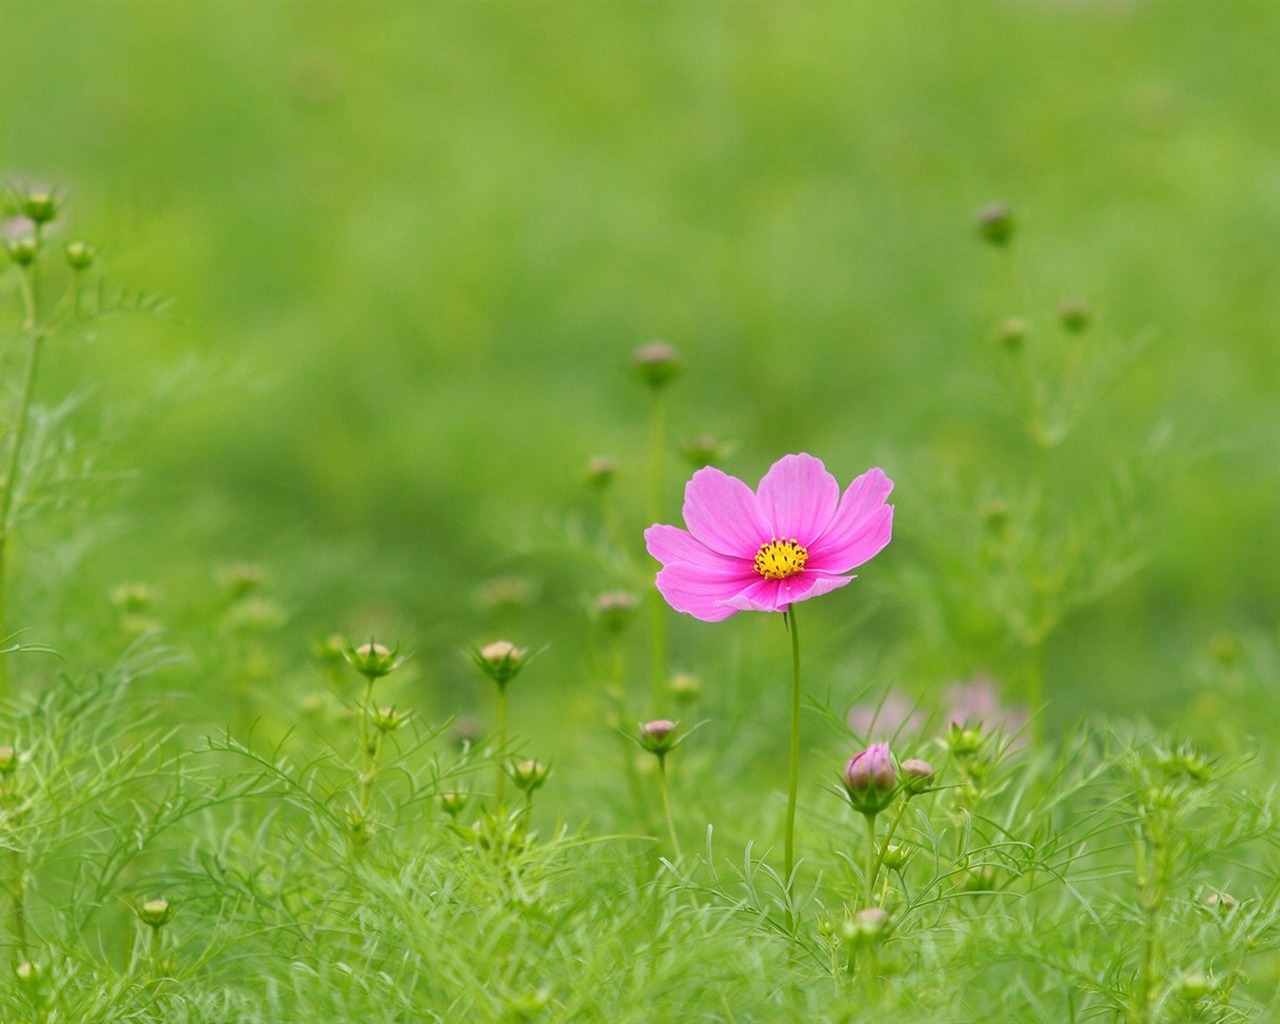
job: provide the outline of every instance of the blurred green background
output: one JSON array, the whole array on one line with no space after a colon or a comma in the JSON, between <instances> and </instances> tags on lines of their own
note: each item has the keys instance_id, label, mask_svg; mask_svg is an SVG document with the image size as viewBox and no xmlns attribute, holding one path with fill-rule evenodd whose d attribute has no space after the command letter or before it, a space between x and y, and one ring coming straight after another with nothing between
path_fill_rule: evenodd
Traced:
<instances>
[{"instance_id":1,"label":"blurred green background","mask_svg":"<svg viewBox=\"0 0 1280 1024\"><path fill-rule=\"evenodd\" d=\"M21 588L61 617L41 638L74 651L77 621L110 620L109 585L148 580L179 643L216 605L210 567L243 559L263 564L285 617L280 641L307 690L308 640L334 630L400 637L446 714L473 674L457 651L505 631L524 644L553 640L542 683L572 690L593 594L644 582L646 395L629 370L630 351L654 337L676 344L687 365L672 390L668 517L679 516L681 438L710 433L734 445L724 468L753 481L782 453L810 450L844 481L878 463L897 480L898 539L848 592L814 605L814 661L831 667L832 703L893 683L915 695L1013 657L984 610L984 583L956 568L993 498L1014 502L1041 472L1049 506L1089 523L1092 489L1133 458L1143 568L1067 617L1046 643L1046 678L1056 724L1097 709L1169 717L1217 709L1206 651L1266 661L1280 604L1276 399L1280 376L1280 74L1280 8L1268 3L1019 2L1015 3L23 3L0 7L0 168L11 177L55 182L67 197L66 233L97 242L108 285L172 295L169 318L115 317L50 349L42 398L88 386L84 432L109 427L103 465L137 474L100 509L49 526L64 540L97 534L51 565L33 546ZM1015 312L1033 321L1033 339L1055 339L1058 302L1086 295L1096 312L1084 345L1116 349L1147 331L1155 338L1045 467L1022 433L994 325ZM697 668L709 652L758 646L784 672L785 645L767 617L742 616L720 627L673 623L676 661ZM618 459L617 515L636 545L630 567L597 557L599 529L581 474L595 454ZM1017 211L1017 258L1034 304L1021 309L1000 254L977 239L974 212L996 198ZM486 580L515 574L533 587L528 606L502 612L476 597Z\"/></svg>"}]
</instances>

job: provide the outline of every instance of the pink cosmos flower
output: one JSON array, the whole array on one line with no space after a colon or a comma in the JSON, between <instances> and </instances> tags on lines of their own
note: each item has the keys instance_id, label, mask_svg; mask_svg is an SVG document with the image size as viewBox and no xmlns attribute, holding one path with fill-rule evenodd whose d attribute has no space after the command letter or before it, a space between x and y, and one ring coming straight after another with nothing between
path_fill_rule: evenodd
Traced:
<instances>
[{"instance_id":1,"label":"pink cosmos flower","mask_svg":"<svg viewBox=\"0 0 1280 1024\"><path fill-rule=\"evenodd\" d=\"M894 485L879 468L871 469L854 480L841 497L839 485L820 460L805 453L784 456L769 469L754 493L747 484L710 466L697 471L686 486L683 516L688 529L656 524L645 531L647 550L664 565L656 578L656 587L672 607L704 621L720 621L744 610L783 612L793 603L829 592L850 583L849 571L876 555L891 539L893 507L884 503Z\"/></svg>"}]
</instances>

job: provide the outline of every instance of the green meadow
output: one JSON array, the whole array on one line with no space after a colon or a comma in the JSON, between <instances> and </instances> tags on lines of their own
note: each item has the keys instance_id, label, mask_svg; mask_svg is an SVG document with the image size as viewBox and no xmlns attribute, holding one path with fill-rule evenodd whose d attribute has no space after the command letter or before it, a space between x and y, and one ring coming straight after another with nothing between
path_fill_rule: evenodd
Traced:
<instances>
[{"instance_id":1,"label":"green meadow","mask_svg":"<svg viewBox=\"0 0 1280 1024\"><path fill-rule=\"evenodd\" d=\"M0 1021L1268 1021L1280 1016L1280 829L1271 788L1280 737L1280 133L1280 9L1268 3L1089 0L781 3L28 2L0 6ZM707 464L755 489L780 458L815 455L842 488L874 466L893 480L893 538L846 585L788 608L702 622L663 601L643 532L655 523L686 527L685 485Z\"/></svg>"}]
</instances>

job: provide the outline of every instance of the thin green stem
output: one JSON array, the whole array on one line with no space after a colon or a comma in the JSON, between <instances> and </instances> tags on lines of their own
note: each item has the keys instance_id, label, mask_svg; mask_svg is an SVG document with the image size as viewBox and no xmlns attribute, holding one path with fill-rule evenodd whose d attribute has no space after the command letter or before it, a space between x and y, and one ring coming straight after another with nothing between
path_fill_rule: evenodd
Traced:
<instances>
[{"instance_id":1,"label":"thin green stem","mask_svg":"<svg viewBox=\"0 0 1280 1024\"><path fill-rule=\"evenodd\" d=\"M665 601L654 588L650 594L650 675L652 712L660 716L665 709L668 671L667 660L667 623ZM663 460L666 426L666 406L665 397L661 389L655 389L652 405L649 451L649 500L650 521L655 524L661 522L664 476Z\"/></svg>"},{"instance_id":2,"label":"thin green stem","mask_svg":"<svg viewBox=\"0 0 1280 1024\"><path fill-rule=\"evenodd\" d=\"M670 804L668 779L665 764L665 756L659 754L658 761L662 801L668 831L675 857L678 859L682 858L682 852L675 826Z\"/></svg>"},{"instance_id":3,"label":"thin green stem","mask_svg":"<svg viewBox=\"0 0 1280 1024\"><path fill-rule=\"evenodd\" d=\"M883 854L877 851L875 823L877 814L865 814L868 836L866 863L866 883L864 907L869 908L875 906L874 893L874 885Z\"/></svg>"},{"instance_id":4,"label":"thin green stem","mask_svg":"<svg viewBox=\"0 0 1280 1024\"><path fill-rule=\"evenodd\" d=\"M868 881L868 892L870 893L874 886L875 881L883 864L890 845L904 814L908 801L904 798L900 803L880 845ZM868 901L867 907L879 904ZM875 847L873 831L871 847ZM868 820L873 821L874 816Z\"/></svg>"},{"instance_id":5,"label":"thin green stem","mask_svg":"<svg viewBox=\"0 0 1280 1024\"><path fill-rule=\"evenodd\" d=\"M23 330L27 336L29 343L16 414L12 426L3 479L0 483L0 641L8 635L10 629L6 599L8 579L8 542L12 534L18 508L16 502L23 444L27 429L44 333L39 323L34 266L23 266L19 275L24 311ZM7 659L0 655L0 700L8 699L11 689Z\"/></svg>"},{"instance_id":6,"label":"thin green stem","mask_svg":"<svg viewBox=\"0 0 1280 1024\"><path fill-rule=\"evenodd\" d=\"M499 682L498 688L497 723L497 749L495 761L496 773L495 799L496 807L500 810L504 801L505 784L506 774L504 763L507 741L507 717L505 685Z\"/></svg>"},{"instance_id":7,"label":"thin green stem","mask_svg":"<svg viewBox=\"0 0 1280 1024\"><path fill-rule=\"evenodd\" d=\"M377 762L381 744L381 733L371 739L369 733L369 723L372 712L372 695L374 678L367 678L364 694L360 709L360 742L363 767L360 777L358 806L362 819L367 819L370 806L373 780L377 770Z\"/></svg>"},{"instance_id":8,"label":"thin green stem","mask_svg":"<svg viewBox=\"0 0 1280 1024\"><path fill-rule=\"evenodd\" d=\"M801 692L800 669L800 653L795 606L794 602L786 609L784 621L789 627L792 643L792 663L793 673L791 699L790 760L784 848L784 882L790 887L794 863L794 828L799 780Z\"/></svg>"}]
</instances>

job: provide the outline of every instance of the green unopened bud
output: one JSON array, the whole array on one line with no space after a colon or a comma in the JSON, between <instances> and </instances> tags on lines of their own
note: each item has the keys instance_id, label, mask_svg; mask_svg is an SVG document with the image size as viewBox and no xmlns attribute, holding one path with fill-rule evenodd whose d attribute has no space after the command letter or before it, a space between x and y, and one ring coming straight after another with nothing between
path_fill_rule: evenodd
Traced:
<instances>
[{"instance_id":1,"label":"green unopened bud","mask_svg":"<svg viewBox=\"0 0 1280 1024\"><path fill-rule=\"evenodd\" d=\"M1019 317L1011 317L1001 321L996 330L996 340L1002 347L1011 352L1019 352L1024 345L1029 334L1029 326L1025 320Z\"/></svg>"},{"instance_id":2,"label":"green unopened bud","mask_svg":"<svg viewBox=\"0 0 1280 1024\"><path fill-rule=\"evenodd\" d=\"M90 268L96 257L96 249L88 243L78 240L67 243L65 250L66 257L73 270L82 271Z\"/></svg>"},{"instance_id":3,"label":"green unopened bud","mask_svg":"<svg viewBox=\"0 0 1280 1024\"><path fill-rule=\"evenodd\" d=\"M473 652L473 660L477 666L497 684L502 687L518 675L527 660L528 649L520 648L505 640L500 640L489 644Z\"/></svg>"},{"instance_id":4,"label":"green unopened bud","mask_svg":"<svg viewBox=\"0 0 1280 1024\"><path fill-rule=\"evenodd\" d=\"M685 458L695 469L718 465L726 459L729 453L729 447L710 435L701 435L685 441L682 445L682 452Z\"/></svg>"},{"instance_id":5,"label":"green unopened bud","mask_svg":"<svg viewBox=\"0 0 1280 1024\"><path fill-rule=\"evenodd\" d=\"M637 349L633 355L633 363L641 380L652 389L658 390L665 386L679 371L681 363L677 352L670 344L656 340Z\"/></svg>"},{"instance_id":6,"label":"green unopened bud","mask_svg":"<svg viewBox=\"0 0 1280 1024\"><path fill-rule=\"evenodd\" d=\"M173 909L168 901L162 898L156 898L145 901L137 908L137 915L142 923L156 929L160 928L172 918Z\"/></svg>"},{"instance_id":7,"label":"green unopened bud","mask_svg":"<svg viewBox=\"0 0 1280 1024\"><path fill-rule=\"evenodd\" d=\"M20 266L27 266L34 262L39 250L39 243L36 223L28 217L14 217L5 222L0 233L6 251L13 262Z\"/></svg>"},{"instance_id":8,"label":"green unopened bud","mask_svg":"<svg viewBox=\"0 0 1280 1024\"><path fill-rule=\"evenodd\" d=\"M891 917L887 911L878 907L869 907L858 911L851 920L851 937L854 942L863 945L875 945L885 937L891 925Z\"/></svg>"},{"instance_id":9,"label":"green unopened bud","mask_svg":"<svg viewBox=\"0 0 1280 1024\"><path fill-rule=\"evenodd\" d=\"M1013 211L1008 204L1001 202L993 202L983 207L978 213L977 224L980 236L985 240L997 246L1006 246L1012 238L1014 227Z\"/></svg>"},{"instance_id":10,"label":"green unopened bud","mask_svg":"<svg viewBox=\"0 0 1280 1024\"><path fill-rule=\"evenodd\" d=\"M910 859L911 852L902 846L891 844L886 846L881 860L885 868L895 871L902 871Z\"/></svg>"},{"instance_id":11,"label":"green unopened bud","mask_svg":"<svg viewBox=\"0 0 1280 1024\"><path fill-rule=\"evenodd\" d=\"M903 778L904 788L908 796L913 796L928 791L936 775L936 770L930 763L921 759L913 758L902 761L900 766Z\"/></svg>"},{"instance_id":12,"label":"green unopened bud","mask_svg":"<svg viewBox=\"0 0 1280 1024\"><path fill-rule=\"evenodd\" d=\"M441 794L438 798L442 809L448 814L455 819L465 807L469 799L469 794L462 791L449 791Z\"/></svg>"},{"instance_id":13,"label":"green unopened bud","mask_svg":"<svg viewBox=\"0 0 1280 1024\"><path fill-rule=\"evenodd\" d=\"M384 733L394 732L407 723L409 716L409 712L402 712L389 705L375 709L370 716L370 720L375 729Z\"/></svg>"},{"instance_id":14,"label":"green unopened bud","mask_svg":"<svg viewBox=\"0 0 1280 1024\"><path fill-rule=\"evenodd\" d=\"M1216 987L1215 981L1200 971L1192 970L1183 973L1178 980L1176 988L1179 997L1187 1001L1194 1001L1202 998L1212 993Z\"/></svg>"},{"instance_id":15,"label":"green unopened bud","mask_svg":"<svg viewBox=\"0 0 1280 1024\"><path fill-rule=\"evenodd\" d=\"M33 962L24 960L16 965L14 969L15 975L19 982L25 985L34 983L39 980L41 973L40 967Z\"/></svg>"},{"instance_id":16,"label":"green unopened bud","mask_svg":"<svg viewBox=\"0 0 1280 1024\"><path fill-rule=\"evenodd\" d=\"M153 602L153 592L147 584L138 582L119 583L111 592L111 600L114 605L126 613L135 614L145 612Z\"/></svg>"},{"instance_id":17,"label":"green unopened bud","mask_svg":"<svg viewBox=\"0 0 1280 1024\"><path fill-rule=\"evenodd\" d=\"M314 656L319 660L329 666L337 666L346 660L344 652L348 641L340 634L335 633L318 638L312 642L311 649Z\"/></svg>"},{"instance_id":18,"label":"green unopened bud","mask_svg":"<svg viewBox=\"0 0 1280 1024\"><path fill-rule=\"evenodd\" d=\"M639 742L644 749L660 757L665 756L677 743L676 734L678 727L678 723L664 719L660 719L642 723L639 727Z\"/></svg>"},{"instance_id":19,"label":"green unopened bud","mask_svg":"<svg viewBox=\"0 0 1280 1024\"><path fill-rule=\"evenodd\" d=\"M595 601L595 610L601 624L607 630L614 633L619 633L627 627L634 618L638 605L636 597L631 593L620 591L612 591L600 595Z\"/></svg>"},{"instance_id":20,"label":"green unopened bud","mask_svg":"<svg viewBox=\"0 0 1280 1024\"><path fill-rule=\"evenodd\" d=\"M253 563L235 563L217 568L214 572L215 580L231 600L239 600L261 589L265 584L266 574L261 566Z\"/></svg>"},{"instance_id":21,"label":"green unopened bud","mask_svg":"<svg viewBox=\"0 0 1280 1024\"><path fill-rule=\"evenodd\" d=\"M28 190L20 199L20 212L37 224L44 224L53 220L57 215L59 208L59 199L52 191L43 188Z\"/></svg>"},{"instance_id":22,"label":"green unopened bud","mask_svg":"<svg viewBox=\"0 0 1280 1024\"><path fill-rule=\"evenodd\" d=\"M617 467L615 460L605 457L593 457L588 462L585 473L585 480L589 487L597 491L603 491L610 485L616 476Z\"/></svg>"},{"instance_id":23,"label":"green unopened bud","mask_svg":"<svg viewBox=\"0 0 1280 1024\"><path fill-rule=\"evenodd\" d=\"M398 649L388 649L385 645L371 641L356 647L349 642L344 646L344 655L353 668L371 682L389 674L402 665L405 659L397 655Z\"/></svg>"},{"instance_id":24,"label":"green unopened bud","mask_svg":"<svg viewBox=\"0 0 1280 1024\"><path fill-rule=\"evenodd\" d=\"M507 767L508 773L516 787L523 792L531 793L544 785L549 774L548 766L536 760L530 759L526 759L510 763Z\"/></svg>"},{"instance_id":25,"label":"green unopened bud","mask_svg":"<svg viewBox=\"0 0 1280 1024\"><path fill-rule=\"evenodd\" d=\"M672 675L667 684L672 695L679 703L686 704L691 703L699 696L701 687L699 678L691 673L679 672Z\"/></svg>"},{"instance_id":26,"label":"green unopened bud","mask_svg":"<svg viewBox=\"0 0 1280 1024\"><path fill-rule=\"evenodd\" d=\"M1079 334L1084 332L1090 324L1092 313L1088 301L1082 298L1072 298L1062 302L1059 308L1059 315L1060 321L1065 329L1072 334Z\"/></svg>"},{"instance_id":27,"label":"green unopened bud","mask_svg":"<svg viewBox=\"0 0 1280 1024\"><path fill-rule=\"evenodd\" d=\"M984 737L980 727L969 727L954 721L950 726L945 736L945 744L955 756L961 758L971 757L978 753L984 742Z\"/></svg>"},{"instance_id":28,"label":"green unopened bud","mask_svg":"<svg viewBox=\"0 0 1280 1024\"><path fill-rule=\"evenodd\" d=\"M18 758L17 753L14 747L10 745L0 746L0 774L9 775L15 771L18 765Z\"/></svg>"},{"instance_id":29,"label":"green unopened bud","mask_svg":"<svg viewBox=\"0 0 1280 1024\"><path fill-rule=\"evenodd\" d=\"M550 1000L550 990L545 987L512 998L507 1001L511 1019L522 1021L532 1020L540 1016L549 1004Z\"/></svg>"}]
</instances>

